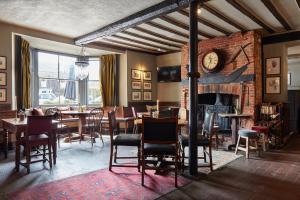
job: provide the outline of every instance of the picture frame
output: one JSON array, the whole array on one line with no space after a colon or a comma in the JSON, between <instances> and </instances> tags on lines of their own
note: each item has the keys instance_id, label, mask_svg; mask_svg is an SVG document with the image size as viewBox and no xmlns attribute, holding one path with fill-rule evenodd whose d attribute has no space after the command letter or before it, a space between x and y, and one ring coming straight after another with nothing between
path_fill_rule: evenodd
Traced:
<instances>
[{"instance_id":1,"label":"picture frame","mask_svg":"<svg viewBox=\"0 0 300 200\"><path fill-rule=\"evenodd\" d=\"M140 101L141 99L141 92L134 91L133 93L132 91L132 100L135 101Z\"/></svg>"},{"instance_id":2,"label":"picture frame","mask_svg":"<svg viewBox=\"0 0 300 200\"><path fill-rule=\"evenodd\" d=\"M144 74L144 78L143 76L144 80L151 81L152 79L152 72L150 71L145 71Z\"/></svg>"},{"instance_id":3,"label":"picture frame","mask_svg":"<svg viewBox=\"0 0 300 200\"><path fill-rule=\"evenodd\" d=\"M151 90L152 88L152 83L150 82L144 82L143 85L143 89L146 90Z\"/></svg>"},{"instance_id":4,"label":"picture frame","mask_svg":"<svg viewBox=\"0 0 300 200\"><path fill-rule=\"evenodd\" d=\"M139 80L141 79L141 71L136 69L132 69L131 74L132 79Z\"/></svg>"},{"instance_id":5,"label":"picture frame","mask_svg":"<svg viewBox=\"0 0 300 200\"><path fill-rule=\"evenodd\" d=\"M152 99L152 92L144 92L143 97L144 101L151 101Z\"/></svg>"},{"instance_id":6,"label":"picture frame","mask_svg":"<svg viewBox=\"0 0 300 200\"><path fill-rule=\"evenodd\" d=\"M267 77L266 80L266 84L265 86L266 90L266 94L280 94L281 92L281 79L278 75L278 77Z\"/></svg>"},{"instance_id":7,"label":"picture frame","mask_svg":"<svg viewBox=\"0 0 300 200\"><path fill-rule=\"evenodd\" d=\"M6 72L0 72L0 86L6 86L7 84L7 77L6 74L7 76Z\"/></svg>"},{"instance_id":8,"label":"picture frame","mask_svg":"<svg viewBox=\"0 0 300 200\"><path fill-rule=\"evenodd\" d=\"M6 102L7 100L7 89L5 88L0 88L0 102Z\"/></svg>"},{"instance_id":9,"label":"picture frame","mask_svg":"<svg viewBox=\"0 0 300 200\"><path fill-rule=\"evenodd\" d=\"M132 81L131 87L133 88L131 89L142 89L142 85L140 81Z\"/></svg>"},{"instance_id":10,"label":"picture frame","mask_svg":"<svg viewBox=\"0 0 300 200\"><path fill-rule=\"evenodd\" d=\"M0 70L5 70L8 68L6 67L7 61L5 56L0 56Z\"/></svg>"},{"instance_id":11,"label":"picture frame","mask_svg":"<svg viewBox=\"0 0 300 200\"><path fill-rule=\"evenodd\" d=\"M281 72L281 57L273 57L271 58L267 58L266 61L266 74L269 75L279 75Z\"/></svg>"}]
</instances>

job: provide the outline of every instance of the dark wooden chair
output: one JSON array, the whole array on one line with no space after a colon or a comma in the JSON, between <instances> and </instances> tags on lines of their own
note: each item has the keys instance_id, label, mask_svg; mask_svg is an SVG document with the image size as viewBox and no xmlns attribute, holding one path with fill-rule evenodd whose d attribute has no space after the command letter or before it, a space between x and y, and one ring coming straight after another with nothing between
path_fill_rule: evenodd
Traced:
<instances>
[{"instance_id":1,"label":"dark wooden chair","mask_svg":"<svg viewBox=\"0 0 300 200\"><path fill-rule=\"evenodd\" d=\"M116 112L112 111L108 113L109 124L110 142L111 140L110 148L110 152L109 169L111 172L112 167L137 167L139 171L140 167L140 153L141 135L139 134L120 134L119 132L119 128L118 123L116 119L115 113ZM137 147L138 150L137 157L119 157L117 156L118 146L130 146ZM138 160L138 164L136 165L122 164L124 165L118 164L113 164L112 161L114 158L114 163L116 163L118 158L119 159L134 159L132 158L137 158ZM114 146L115 148L115 152L113 152L114 150Z\"/></svg>"},{"instance_id":2,"label":"dark wooden chair","mask_svg":"<svg viewBox=\"0 0 300 200\"><path fill-rule=\"evenodd\" d=\"M27 173L30 173L30 164L32 163L39 162L43 161L44 164L47 160L49 163L51 169L52 167L52 152L51 148L52 144L52 139L54 128L52 121L54 117L54 116L50 115L48 116L28 116L28 122L27 129L25 132L24 137L24 141L23 143L25 147L26 161L25 166L27 169ZM33 147L37 147L39 146L43 146L43 153L41 154L34 154L34 156L41 156L42 154L43 158L39 160L37 160L31 161L31 152ZM48 160L46 157L46 146L48 146Z\"/></svg>"},{"instance_id":3,"label":"dark wooden chair","mask_svg":"<svg viewBox=\"0 0 300 200\"><path fill-rule=\"evenodd\" d=\"M102 122L101 124L104 114L104 110L101 108L95 108L90 111L90 112L87 119L87 123L85 124L85 128L87 129L89 133L92 146L92 148L95 141L96 135L97 134L98 134L100 139L101 139L103 146L104 144L104 143L102 135Z\"/></svg>"},{"instance_id":4,"label":"dark wooden chair","mask_svg":"<svg viewBox=\"0 0 300 200\"><path fill-rule=\"evenodd\" d=\"M8 152L8 139L9 133L3 130L2 123L1 119L12 118L16 118L17 112L16 110L2 110L4 111L0 111L0 151L4 152L4 157L7 158Z\"/></svg>"},{"instance_id":5,"label":"dark wooden chair","mask_svg":"<svg viewBox=\"0 0 300 200\"><path fill-rule=\"evenodd\" d=\"M209 167L211 171L213 171L212 154L212 138L214 126L215 113L206 112L205 115L204 122L202 127L201 134L197 134L197 146L199 147L203 147L203 157L199 155L198 159L204 159L204 162L207 162L207 155L209 158L209 165L203 167ZM187 158L185 155L185 148L189 146L189 139L187 135L181 135L180 137L180 141L182 153L182 170L184 171L185 166L184 164L185 158ZM208 147L208 152L207 150ZM204 166L199 166L202 167Z\"/></svg>"},{"instance_id":6,"label":"dark wooden chair","mask_svg":"<svg viewBox=\"0 0 300 200\"><path fill-rule=\"evenodd\" d=\"M131 107L134 120L134 124L133 131L134 134L138 133L138 127L139 129L138 124L137 122L138 118L138 117L135 107Z\"/></svg>"},{"instance_id":7,"label":"dark wooden chair","mask_svg":"<svg viewBox=\"0 0 300 200\"><path fill-rule=\"evenodd\" d=\"M146 158L155 157L158 159L156 160L161 160L167 157L170 158L174 158L169 163L174 165L175 171L175 185L177 188L177 174L179 153L178 136L178 122L177 118L148 118L142 117L142 145L141 149L142 153L142 184L144 187L144 180L145 170L148 169L158 170L161 169L160 166L154 166L156 165L150 166L149 164L153 163L153 159L149 160Z\"/></svg>"},{"instance_id":8,"label":"dark wooden chair","mask_svg":"<svg viewBox=\"0 0 300 200\"><path fill-rule=\"evenodd\" d=\"M45 115L48 116L52 115L54 119L58 120L60 122L57 125L57 138L58 146L60 149L60 140L61 136L67 136L71 144L72 140L72 135L71 128L63 123L63 118L61 112L58 108L49 108L45 111Z\"/></svg>"}]
</instances>

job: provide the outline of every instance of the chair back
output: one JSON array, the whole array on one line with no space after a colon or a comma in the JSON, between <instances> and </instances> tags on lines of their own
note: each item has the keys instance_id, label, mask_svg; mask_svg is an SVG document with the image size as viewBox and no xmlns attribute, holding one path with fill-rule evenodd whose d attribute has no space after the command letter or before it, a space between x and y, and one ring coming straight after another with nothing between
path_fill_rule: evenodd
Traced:
<instances>
[{"instance_id":1,"label":"chair back","mask_svg":"<svg viewBox=\"0 0 300 200\"><path fill-rule=\"evenodd\" d=\"M158 143L165 144L172 144L177 143L178 139L178 119L176 118L157 118L143 117L142 120L142 142L145 143L153 143L160 144Z\"/></svg>"},{"instance_id":2,"label":"chair back","mask_svg":"<svg viewBox=\"0 0 300 200\"><path fill-rule=\"evenodd\" d=\"M136 120L138 118L137 113L135 109L135 107L131 107L133 116Z\"/></svg>"},{"instance_id":3,"label":"chair back","mask_svg":"<svg viewBox=\"0 0 300 200\"><path fill-rule=\"evenodd\" d=\"M181 108L177 107L171 107L170 109L171 113L171 117L173 117L178 118L179 114L179 109Z\"/></svg>"},{"instance_id":4,"label":"chair back","mask_svg":"<svg viewBox=\"0 0 300 200\"><path fill-rule=\"evenodd\" d=\"M116 119L116 116L114 111L112 111L108 113L109 127L109 131L111 138L115 135L113 134L118 134L119 132L118 127L118 123Z\"/></svg>"},{"instance_id":5,"label":"chair back","mask_svg":"<svg viewBox=\"0 0 300 200\"><path fill-rule=\"evenodd\" d=\"M216 113L214 112L206 112L205 114L204 125L203 123L203 128L202 132L204 136L205 135L211 136L212 135L213 127L214 129L214 124Z\"/></svg>"},{"instance_id":6,"label":"chair back","mask_svg":"<svg viewBox=\"0 0 300 200\"><path fill-rule=\"evenodd\" d=\"M53 115L50 115L46 116L28 116L27 121L27 130L25 134L26 136L44 134L51 134L51 133L53 129L53 125L52 121L53 119Z\"/></svg>"},{"instance_id":7,"label":"chair back","mask_svg":"<svg viewBox=\"0 0 300 200\"><path fill-rule=\"evenodd\" d=\"M90 110L88 121L89 120L88 126L89 125L93 127L99 127L100 129L102 119L104 115L104 110L101 108L92 108L94 109Z\"/></svg>"}]
</instances>

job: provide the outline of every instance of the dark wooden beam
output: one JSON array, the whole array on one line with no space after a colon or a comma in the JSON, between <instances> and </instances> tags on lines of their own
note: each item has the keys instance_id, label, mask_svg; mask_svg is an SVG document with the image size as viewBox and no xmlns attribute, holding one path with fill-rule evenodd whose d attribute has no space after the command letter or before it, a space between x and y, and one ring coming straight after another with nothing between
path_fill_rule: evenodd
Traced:
<instances>
[{"instance_id":1,"label":"dark wooden beam","mask_svg":"<svg viewBox=\"0 0 300 200\"><path fill-rule=\"evenodd\" d=\"M114 40L115 39L102 38L103 41L111 42L117 45L118 44L126 46L125 48L128 49L137 48L140 50L150 53L162 53L158 51L153 49L144 47L130 43Z\"/></svg>"},{"instance_id":2,"label":"dark wooden beam","mask_svg":"<svg viewBox=\"0 0 300 200\"><path fill-rule=\"evenodd\" d=\"M195 177L198 173L198 156L197 135L197 123L198 125L197 116L198 92L198 85L197 81L198 75L198 30L197 13L198 3L199 2L195 1L190 3L190 9L189 30L190 34L189 43L189 97L189 174Z\"/></svg>"},{"instance_id":3,"label":"dark wooden beam","mask_svg":"<svg viewBox=\"0 0 300 200\"><path fill-rule=\"evenodd\" d=\"M110 49L115 50L123 52L127 51L126 50L126 48L122 46L116 45L114 45L98 41L97 41L90 43L86 46L89 47L93 48L93 46L99 47L105 49L103 50Z\"/></svg>"},{"instance_id":4,"label":"dark wooden beam","mask_svg":"<svg viewBox=\"0 0 300 200\"><path fill-rule=\"evenodd\" d=\"M136 26L138 27L134 27L131 29L137 30L144 33L154 36L158 38L159 38L170 41L175 42L180 44L184 44L188 42L185 41L176 39L177 38L170 37L157 33L153 31L148 30L141 27L140 27Z\"/></svg>"},{"instance_id":5,"label":"dark wooden beam","mask_svg":"<svg viewBox=\"0 0 300 200\"><path fill-rule=\"evenodd\" d=\"M163 55L164 55L176 53L182 52L179 50L173 50L175 51L171 51L159 53L156 55L160 55L158 56Z\"/></svg>"},{"instance_id":6,"label":"dark wooden beam","mask_svg":"<svg viewBox=\"0 0 300 200\"><path fill-rule=\"evenodd\" d=\"M239 11L245 15L253 21L259 25L263 28L270 33L274 33L275 31L275 30L264 22L262 21L257 17L253 14L247 9L241 5L241 4L236 1L238 0L225 0Z\"/></svg>"},{"instance_id":7,"label":"dark wooden beam","mask_svg":"<svg viewBox=\"0 0 300 200\"><path fill-rule=\"evenodd\" d=\"M240 25L238 23L231 19L227 16L226 15L221 13L220 11L215 9L215 8L212 7L207 5L208 4L202 4L204 5L200 6L212 14L224 21L233 26L239 30L245 32L247 31L247 29Z\"/></svg>"},{"instance_id":8,"label":"dark wooden beam","mask_svg":"<svg viewBox=\"0 0 300 200\"><path fill-rule=\"evenodd\" d=\"M149 25L156 28L169 32L174 34L185 38L189 38L189 34L183 33L168 27L151 21L152 22L146 22L145 24Z\"/></svg>"},{"instance_id":9,"label":"dark wooden beam","mask_svg":"<svg viewBox=\"0 0 300 200\"><path fill-rule=\"evenodd\" d=\"M152 47L157 49L166 50L174 50L174 49L161 46L149 43L150 42L145 42L130 38L125 37L118 35L112 35L112 37L126 41L131 42L138 44L144 45L145 46Z\"/></svg>"},{"instance_id":10,"label":"dark wooden beam","mask_svg":"<svg viewBox=\"0 0 300 200\"><path fill-rule=\"evenodd\" d=\"M179 45L173 43L167 42L160 40L150 37L142 35L141 35L127 31L123 31L122 33L126 35L142 39L157 43L165 45L171 47L177 48L181 48L183 46Z\"/></svg>"},{"instance_id":11,"label":"dark wooden beam","mask_svg":"<svg viewBox=\"0 0 300 200\"><path fill-rule=\"evenodd\" d=\"M300 8L300 0L296 0L299 10Z\"/></svg>"},{"instance_id":12,"label":"dark wooden beam","mask_svg":"<svg viewBox=\"0 0 300 200\"><path fill-rule=\"evenodd\" d=\"M272 2L273 1L267 0L261 0L261 1L266 7L273 15L282 25L287 30L292 30L291 26L288 23L277 9Z\"/></svg>"},{"instance_id":13,"label":"dark wooden beam","mask_svg":"<svg viewBox=\"0 0 300 200\"><path fill-rule=\"evenodd\" d=\"M166 0L162 2L150 7L133 14L120 20L101 28L97 30L82 36L75 39L75 44L81 44L88 43L98 38L103 38L101 37L109 36L127 29L138 25L151 20L160 16L163 15L170 13L188 6L188 5L191 0Z\"/></svg>"},{"instance_id":14,"label":"dark wooden beam","mask_svg":"<svg viewBox=\"0 0 300 200\"><path fill-rule=\"evenodd\" d=\"M198 15L198 19L197 17L198 22L205 25L209 27L226 35L230 35L232 33L228 31L209 21L203 18ZM181 10L177 11L177 12L187 17L189 17L189 13L187 11L183 10Z\"/></svg>"},{"instance_id":15,"label":"dark wooden beam","mask_svg":"<svg viewBox=\"0 0 300 200\"><path fill-rule=\"evenodd\" d=\"M287 42L291 41L300 40L300 31L292 31L294 32L290 32L279 34L267 36L262 38L262 43L263 45L268 44L279 43L283 42Z\"/></svg>"},{"instance_id":16,"label":"dark wooden beam","mask_svg":"<svg viewBox=\"0 0 300 200\"><path fill-rule=\"evenodd\" d=\"M165 21L173 25L181 28L185 30L189 30L189 26L184 23L181 22L171 17L167 16L161 16L160 19ZM202 31L198 30L198 34L205 37L210 39L216 37L214 36L209 34Z\"/></svg>"}]
</instances>

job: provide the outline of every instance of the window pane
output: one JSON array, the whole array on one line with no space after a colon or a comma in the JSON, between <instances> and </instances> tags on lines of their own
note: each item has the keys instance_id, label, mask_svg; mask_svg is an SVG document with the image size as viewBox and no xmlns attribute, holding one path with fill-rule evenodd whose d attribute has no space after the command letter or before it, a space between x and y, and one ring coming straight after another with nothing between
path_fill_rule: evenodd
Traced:
<instances>
[{"instance_id":1,"label":"window pane","mask_svg":"<svg viewBox=\"0 0 300 200\"><path fill-rule=\"evenodd\" d=\"M39 105L57 105L59 102L59 82L58 80L48 79L40 79L39 82Z\"/></svg>"},{"instance_id":2,"label":"window pane","mask_svg":"<svg viewBox=\"0 0 300 200\"><path fill-rule=\"evenodd\" d=\"M60 79L68 79L75 80L75 63L76 59L75 57L63 56L59 56L59 73Z\"/></svg>"},{"instance_id":3,"label":"window pane","mask_svg":"<svg viewBox=\"0 0 300 200\"><path fill-rule=\"evenodd\" d=\"M77 104L78 102L78 81L61 80L60 83L60 104Z\"/></svg>"},{"instance_id":4,"label":"window pane","mask_svg":"<svg viewBox=\"0 0 300 200\"><path fill-rule=\"evenodd\" d=\"M100 94L100 88L99 83L100 85L99 81L88 81L88 104L101 104L102 102L102 100Z\"/></svg>"},{"instance_id":5,"label":"window pane","mask_svg":"<svg viewBox=\"0 0 300 200\"><path fill-rule=\"evenodd\" d=\"M38 52L38 73L39 77L46 78L58 78L58 56L54 54L51 54L42 52Z\"/></svg>"},{"instance_id":6,"label":"window pane","mask_svg":"<svg viewBox=\"0 0 300 200\"><path fill-rule=\"evenodd\" d=\"M100 63L98 59L97 61L93 60L91 61L90 59L88 68L89 76L89 80L99 80L99 65Z\"/></svg>"}]
</instances>

